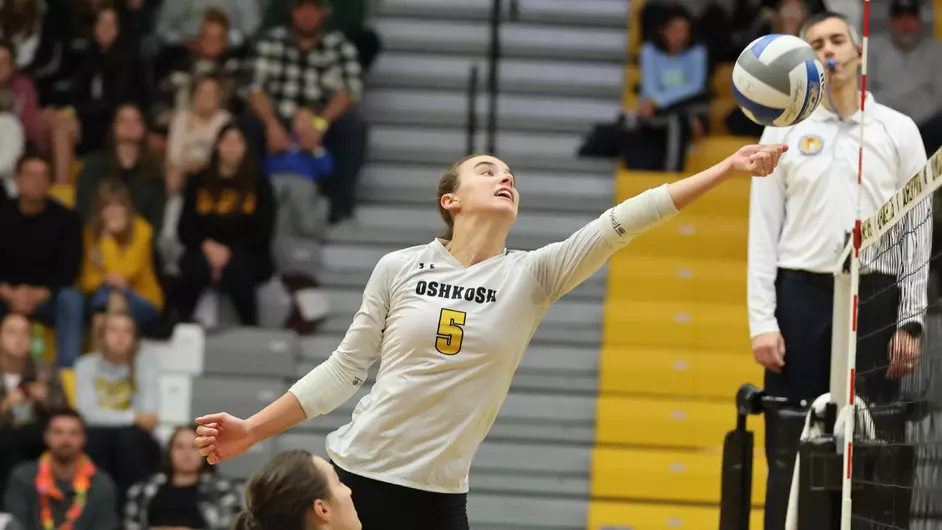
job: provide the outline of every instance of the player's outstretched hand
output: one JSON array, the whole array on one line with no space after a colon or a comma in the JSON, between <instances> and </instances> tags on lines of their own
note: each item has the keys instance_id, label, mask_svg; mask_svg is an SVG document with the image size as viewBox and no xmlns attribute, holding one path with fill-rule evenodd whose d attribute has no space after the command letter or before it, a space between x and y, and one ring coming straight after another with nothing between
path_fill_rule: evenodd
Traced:
<instances>
[{"instance_id":1,"label":"player's outstretched hand","mask_svg":"<svg viewBox=\"0 0 942 530\"><path fill-rule=\"evenodd\" d=\"M200 455L207 457L207 461L214 465L243 453L252 446L254 442L248 423L244 420L225 413L217 413L200 417L195 420L198 425L195 443L199 449Z\"/></svg>"},{"instance_id":2,"label":"player's outstretched hand","mask_svg":"<svg viewBox=\"0 0 942 530\"><path fill-rule=\"evenodd\" d=\"M779 144L763 145L756 144L745 146L741 148L728 159L732 171L747 172L755 176L767 176L773 172L777 165L782 154L788 150L788 144Z\"/></svg>"}]
</instances>

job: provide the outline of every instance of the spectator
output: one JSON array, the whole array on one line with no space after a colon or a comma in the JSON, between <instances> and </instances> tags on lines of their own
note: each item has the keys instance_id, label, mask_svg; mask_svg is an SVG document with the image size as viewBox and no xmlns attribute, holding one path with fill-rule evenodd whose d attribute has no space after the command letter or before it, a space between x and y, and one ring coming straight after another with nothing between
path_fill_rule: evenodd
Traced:
<instances>
[{"instance_id":1,"label":"spectator","mask_svg":"<svg viewBox=\"0 0 942 530\"><path fill-rule=\"evenodd\" d=\"M188 107L191 101L193 91L191 86L194 78L210 75L216 76L221 84L221 105L224 109L233 107L236 84L240 66L238 55L239 51L230 47L227 41L229 22L224 12L212 8L205 13L200 32L192 48L179 46L167 48L157 60L156 73L159 80L157 93L152 111L159 128L165 128L169 125L173 112L182 110Z\"/></svg>"},{"instance_id":2,"label":"spectator","mask_svg":"<svg viewBox=\"0 0 942 530\"><path fill-rule=\"evenodd\" d=\"M30 355L30 323L23 315L7 314L0 322L0 489L6 484L10 471L20 463L38 458L44 450L42 424L49 411L67 406L67 400L59 379L58 370L47 364L43 358Z\"/></svg>"},{"instance_id":3,"label":"spectator","mask_svg":"<svg viewBox=\"0 0 942 530\"><path fill-rule=\"evenodd\" d=\"M126 310L133 316L139 329L145 329L157 320L163 304L163 296L154 271L152 227L142 218L137 216L127 188L116 180L104 180L99 186L92 215L85 231L85 258L80 282L83 290L89 295L89 309L95 313L93 321L94 337L100 336L102 316L98 314L107 311Z\"/></svg>"},{"instance_id":4,"label":"spectator","mask_svg":"<svg viewBox=\"0 0 942 530\"><path fill-rule=\"evenodd\" d=\"M177 110L171 123L167 156L166 185L167 201L159 246L166 272L174 276L178 274L178 263L184 249L177 237L177 227L182 208L182 190L188 176L204 170L210 159L214 143L221 128L231 120L231 114L222 107L222 86L218 77L210 75L198 78L193 86L191 103L184 108Z\"/></svg>"},{"instance_id":5,"label":"spectator","mask_svg":"<svg viewBox=\"0 0 942 530\"><path fill-rule=\"evenodd\" d=\"M125 530L143 530L161 528L215 530L228 530L240 506L240 497L231 483L215 476L215 469L202 457L195 445L196 432L193 427L180 427L175 430L168 442L162 471L129 489L125 512Z\"/></svg>"},{"instance_id":6,"label":"spectator","mask_svg":"<svg viewBox=\"0 0 942 530\"><path fill-rule=\"evenodd\" d=\"M132 47L122 44L118 14L114 8L104 8L97 13L92 45L83 58L70 88L69 106L61 109L45 109L41 118L52 147L55 181L60 184L69 183L72 162L76 149L83 152L100 149L106 138L107 125L112 119L116 107L123 103L133 102L139 98L141 87L137 84L140 72Z\"/></svg>"},{"instance_id":7,"label":"spectator","mask_svg":"<svg viewBox=\"0 0 942 530\"><path fill-rule=\"evenodd\" d=\"M364 24L367 17L367 8L365 0L347 0L340 2L330 2L330 15L324 27L326 32L335 31L341 31L357 48L359 61L363 72L368 72L383 47L379 37L373 29ZM295 0L265 0L264 5L264 14L261 30L265 31L282 26L291 25L291 13Z\"/></svg>"},{"instance_id":8,"label":"spectator","mask_svg":"<svg viewBox=\"0 0 942 530\"><path fill-rule=\"evenodd\" d=\"M15 190L12 181L13 173L17 162L25 150L25 136L23 128L17 116L11 112L12 108L12 94L10 90L0 88L0 186L12 195Z\"/></svg>"},{"instance_id":9,"label":"spectator","mask_svg":"<svg viewBox=\"0 0 942 530\"><path fill-rule=\"evenodd\" d=\"M116 498L115 485L106 472L96 468L92 461L83 453L86 437L85 424L77 412L67 409L62 409L51 413L44 429L44 440L48 450L36 461L21 464L15 468L5 491L4 504L11 515L28 530L36 530L54 528L78 530L117 530L119 521L116 516Z\"/></svg>"},{"instance_id":10,"label":"spectator","mask_svg":"<svg viewBox=\"0 0 942 530\"><path fill-rule=\"evenodd\" d=\"M241 131L231 123L222 129L216 141L209 167L188 182L184 195L184 204L177 234L186 249L180 264L180 276L174 288L175 305L182 319L191 320L199 297L207 287L215 286L232 298L242 325L252 326L257 323L256 287L270 278L273 273L271 241L275 216L273 194L269 181L262 175Z\"/></svg>"},{"instance_id":11,"label":"spectator","mask_svg":"<svg viewBox=\"0 0 942 530\"><path fill-rule=\"evenodd\" d=\"M66 107L71 104L71 97L76 76L82 67L86 57L94 46L96 22L100 10L108 6L114 0L44 0L50 9L44 27L57 41L54 47L54 60L40 72L34 69L28 71L39 89L40 98L44 105L52 107Z\"/></svg>"},{"instance_id":12,"label":"spectator","mask_svg":"<svg viewBox=\"0 0 942 530\"><path fill-rule=\"evenodd\" d=\"M15 65L20 69L27 69L41 64L46 57L54 42L55 36L44 33L44 10L41 0L0 0L0 37L14 43L17 51Z\"/></svg>"},{"instance_id":13,"label":"spectator","mask_svg":"<svg viewBox=\"0 0 942 530\"><path fill-rule=\"evenodd\" d=\"M86 160L78 179L76 191L76 209L84 219L88 219L91 213L92 199L102 179L114 178L122 182L129 190L135 210L154 227L161 227L165 198L164 183L161 177L160 168L149 152L146 142L146 129L143 116L138 108L132 105L122 105L116 110L107 149L91 154Z\"/></svg>"},{"instance_id":14,"label":"spectator","mask_svg":"<svg viewBox=\"0 0 942 530\"><path fill-rule=\"evenodd\" d=\"M10 311L55 324L56 346L59 367L71 367L80 353L84 321L84 303L82 295L73 287L79 272L82 256L81 223L76 214L48 197L50 183L49 166L46 161L32 153L28 153L19 159L15 172L15 183L19 191L19 196L0 205L0 264L0 316Z\"/></svg>"},{"instance_id":15,"label":"spectator","mask_svg":"<svg viewBox=\"0 0 942 530\"><path fill-rule=\"evenodd\" d=\"M139 350L138 339L133 317L127 312L106 313L103 326L101 351L84 355L76 364L75 375L78 409L89 424L88 454L101 468L109 472L117 484L119 505L123 505L124 495L132 485L146 478L153 472L158 459L159 447L151 434L158 423L157 413L159 404L158 367L156 360L147 350Z\"/></svg>"},{"instance_id":16,"label":"spectator","mask_svg":"<svg viewBox=\"0 0 942 530\"><path fill-rule=\"evenodd\" d=\"M291 136L296 136L303 151L313 152L323 144L333 156L335 164L333 177L323 180L325 191L331 200L330 223L338 223L353 217L357 182L366 155L367 139L367 125L359 115L354 105L362 92L361 71L357 50L340 32L325 32L323 28L331 8L326 0L296 0L292 9L292 27L277 28L266 33L255 46L251 67L248 95L250 108L262 125L253 127L253 145L267 143L269 154L283 153L291 149Z\"/></svg>"},{"instance_id":17,"label":"spectator","mask_svg":"<svg viewBox=\"0 0 942 530\"><path fill-rule=\"evenodd\" d=\"M656 39L643 44L640 52L641 86L639 101L634 113L640 125L636 127L626 147L626 164L633 169L682 171L687 142L704 134L707 121L705 115L708 110L707 75L707 55L704 46L691 43L690 17L682 7L675 7L668 16Z\"/></svg>"},{"instance_id":18,"label":"spectator","mask_svg":"<svg viewBox=\"0 0 942 530\"><path fill-rule=\"evenodd\" d=\"M167 157L167 196L177 193L182 190L185 175L196 173L204 169L209 162L215 140L221 128L231 120L231 113L222 107L222 86L219 78L215 76L204 76L196 80L193 85L191 103L187 107L176 112L170 126Z\"/></svg>"},{"instance_id":19,"label":"spectator","mask_svg":"<svg viewBox=\"0 0 942 530\"><path fill-rule=\"evenodd\" d=\"M211 9L221 12L230 21L231 31L228 38L231 43L238 44L253 36L261 25L262 18L259 0L163 0L157 23L157 32L166 44L180 44L189 48L195 48L195 39L202 26L204 13Z\"/></svg>"},{"instance_id":20,"label":"spectator","mask_svg":"<svg viewBox=\"0 0 942 530\"><path fill-rule=\"evenodd\" d=\"M916 0L894 0L890 7L890 35L875 36L869 50L868 79L874 95L880 102L911 117L919 127L927 152L931 155L942 146L942 45L924 30L921 15L921 3Z\"/></svg>"},{"instance_id":21,"label":"spectator","mask_svg":"<svg viewBox=\"0 0 942 530\"><path fill-rule=\"evenodd\" d=\"M15 55L15 48L12 42L0 39L0 91L6 90L10 91L12 98L11 110L20 121L24 130L26 139L38 147L39 133L39 115L38 98L35 86L29 77L17 70L14 59Z\"/></svg>"}]
</instances>

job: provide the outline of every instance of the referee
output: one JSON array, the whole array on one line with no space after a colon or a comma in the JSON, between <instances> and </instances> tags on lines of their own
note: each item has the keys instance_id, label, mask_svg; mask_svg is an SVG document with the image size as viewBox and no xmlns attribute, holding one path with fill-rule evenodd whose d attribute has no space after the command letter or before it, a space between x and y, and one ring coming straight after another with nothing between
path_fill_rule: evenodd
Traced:
<instances>
[{"instance_id":1,"label":"referee","mask_svg":"<svg viewBox=\"0 0 942 530\"><path fill-rule=\"evenodd\" d=\"M829 391L830 375L834 270L847 233L853 228L856 216L857 178L860 121L864 119L864 156L861 216L869 217L928 162L918 128L911 118L880 104L867 94L865 119L859 110L860 90L857 76L863 49L854 29L841 14L826 12L811 17L800 32L825 64L832 59L828 82L832 93L808 119L792 127L766 128L760 143L789 145L773 175L752 181L748 257L748 305L752 350L756 361L765 367L765 391L772 395L811 401ZM857 393L866 399L888 402L899 396L899 378L912 370L918 354L922 312L926 305L927 262L932 238L928 228L900 226L883 238L888 248L869 249L862 258L861 278L857 369L863 377ZM766 415L766 455L769 467L764 530L782 530L801 427L789 430L774 413ZM914 251L902 253L899 244Z\"/></svg>"}]
</instances>

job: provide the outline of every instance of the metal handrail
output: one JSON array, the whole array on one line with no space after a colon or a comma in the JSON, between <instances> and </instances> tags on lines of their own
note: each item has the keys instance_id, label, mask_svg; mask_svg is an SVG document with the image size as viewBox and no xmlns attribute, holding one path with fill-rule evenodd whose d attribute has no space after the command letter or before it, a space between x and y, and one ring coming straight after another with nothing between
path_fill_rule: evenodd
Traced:
<instances>
[{"instance_id":1,"label":"metal handrail","mask_svg":"<svg viewBox=\"0 0 942 530\"><path fill-rule=\"evenodd\" d=\"M488 153L497 155L498 103L500 62L503 56L503 51L500 33L503 15L503 0L493 0L489 19L490 23L490 38L488 52L488 72L487 85L488 101L487 134L486 145ZM519 0L509 0L508 13L508 20L516 20L520 14L520 7Z\"/></svg>"},{"instance_id":2,"label":"metal handrail","mask_svg":"<svg viewBox=\"0 0 942 530\"><path fill-rule=\"evenodd\" d=\"M466 155L471 157L476 151L476 138L478 125L477 110L477 104L479 81L479 68L478 64L473 64L470 68L467 92L467 97L466 136Z\"/></svg>"}]
</instances>

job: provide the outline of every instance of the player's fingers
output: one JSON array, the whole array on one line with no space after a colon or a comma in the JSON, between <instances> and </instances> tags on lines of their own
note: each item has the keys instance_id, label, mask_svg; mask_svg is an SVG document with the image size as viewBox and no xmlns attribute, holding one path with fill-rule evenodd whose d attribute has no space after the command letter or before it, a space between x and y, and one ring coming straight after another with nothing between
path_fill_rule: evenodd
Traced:
<instances>
[{"instance_id":1,"label":"player's fingers","mask_svg":"<svg viewBox=\"0 0 942 530\"><path fill-rule=\"evenodd\" d=\"M776 147L772 147L767 150L768 154L769 152L771 169L773 170L778 164L780 158L781 152Z\"/></svg>"},{"instance_id":2,"label":"player's fingers","mask_svg":"<svg viewBox=\"0 0 942 530\"><path fill-rule=\"evenodd\" d=\"M216 413L196 418L196 423L202 425L206 425L211 423L215 423L220 424L225 423L228 414L224 413Z\"/></svg>"},{"instance_id":3,"label":"player's fingers","mask_svg":"<svg viewBox=\"0 0 942 530\"><path fill-rule=\"evenodd\" d=\"M215 443L216 439L214 436L198 436L194 442L197 447L204 447L209 446Z\"/></svg>"},{"instance_id":4,"label":"player's fingers","mask_svg":"<svg viewBox=\"0 0 942 530\"><path fill-rule=\"evenodd\" d=\"M209 446L201 447L199 450L200 455L205 457L210 455L214 453L216 449L215 445L207 445Z\"/></svg>"},{"instance_id":5,"label":"player's fingers","mask_svg":"<svg viewBox=\"0 0 942 530\"><path fill-rule=\"evenodd\" d=\"M750 160L755 164L755 172L757 175L764 176L770 172L769 168L770 164L770 157L769 153L763 152L759 152L750 156Z\"/></svg>"},{"instance_id":6,"label":"player's fingers","mask_svg":"<svg viewBox=\"0 0 942 530\"><path fill-rule=\"evenodd\" d=\"M218 436L218 430L215 426L197 426L196 432L198 436Z\"/></svg>"}]
</instances>

